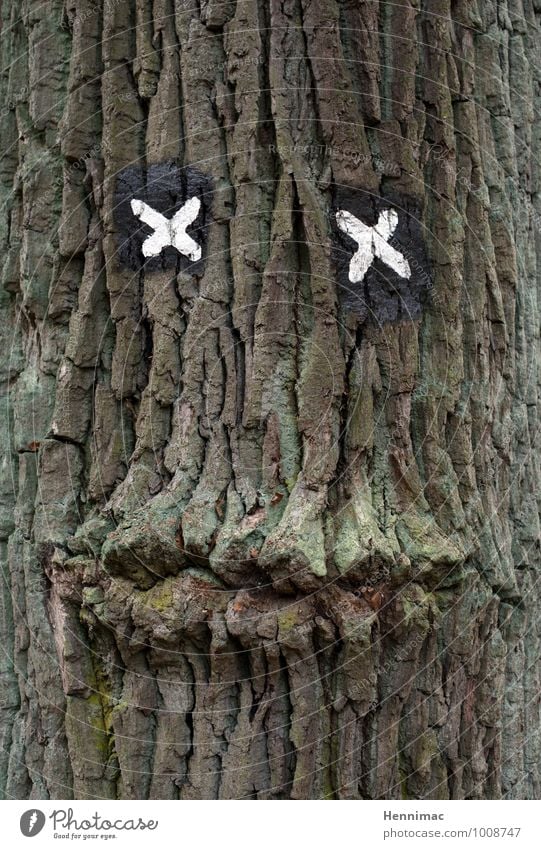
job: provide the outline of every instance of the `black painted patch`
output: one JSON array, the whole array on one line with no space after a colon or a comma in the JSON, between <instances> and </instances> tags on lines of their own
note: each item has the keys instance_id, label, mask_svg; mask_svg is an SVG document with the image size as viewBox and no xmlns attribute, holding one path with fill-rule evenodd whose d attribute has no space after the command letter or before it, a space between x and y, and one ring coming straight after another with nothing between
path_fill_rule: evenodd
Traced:
<instances>
[{"instance_id":1,"label":"black painted patch","mask_svg":"<svg viewBox=\"0 0 541 849\"><path fill-rule=\"evenodd\" d=\"M146 271L169 269L186 270L200 275L205 259L206 239L212 195L212 179L191 166L183 167L172 161L145 167L131 166L118 173L116 182L114 219L117 238L119 264L135 271L144 267ZM201 208L193 224L187 227L186 231L202 248L202 258L196 262L191 261L172 246L165 247L158 256L145 258L142 252L142 244L153 231L134 214L131 208L132 199L141 200L166 217L171 218L194 195L201 200Z\"/></svg>"},{"instance_id":2,"label":"black painted patch","mask_svg":"<svg viewBox=\"0 0 541 849\"><path fill-rule=\"evenodd\" d=\"M419 317L426 302L432 285L431 273L423 235L421 206L415 199L402 195L395 195L383 198L358 189L340 188L335 191L331 216L334 242L333 256L337 270L340 298L344 307L357 315L360 321L378 324L413 320ZM350 260L357 249L357 243L337 227L335 215L338 210L346 210L371 228L377 223L380 212L394 208L398 214L398 224L389 244L402 254L409 262L412 276L408 279L402 277L377 257L360 283L352 283L349 279Z\"/></svg>"}]
</instances>

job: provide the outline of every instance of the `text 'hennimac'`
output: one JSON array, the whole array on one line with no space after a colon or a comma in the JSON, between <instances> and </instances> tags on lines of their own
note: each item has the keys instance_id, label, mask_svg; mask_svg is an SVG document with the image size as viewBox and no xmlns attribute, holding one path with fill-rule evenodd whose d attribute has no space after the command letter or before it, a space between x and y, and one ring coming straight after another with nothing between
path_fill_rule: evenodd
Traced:
<instances>
[{"instance_id":1,"label":"text 'hennimac'","mask_svg":"<svg viewBox=\"0 0 541 849\"><path fill-rule=\"evenodd\" d=\"M389 810L384 810L384 820L444 820L444 813L424 813L416 811L409 813L394 813Z\"/></svg>"}]
</instances>

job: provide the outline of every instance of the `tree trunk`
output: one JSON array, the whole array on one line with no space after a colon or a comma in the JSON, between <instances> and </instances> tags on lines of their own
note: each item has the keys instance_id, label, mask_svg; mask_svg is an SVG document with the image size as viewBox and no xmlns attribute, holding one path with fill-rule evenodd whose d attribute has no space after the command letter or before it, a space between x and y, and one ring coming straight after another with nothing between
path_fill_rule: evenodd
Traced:
<instances>
[{"instance_id":1,"label":"tree trunk","mask_svg":"<svg viewBox=\"0 0 541 849\"><path fill-rule=\"evenodd\" d=\"M539 318L540 0L204 0L2 1L2 165L1 169L3 460L1 469L2 657L0 784L5 798L338 799L540 798L540 766ZM211 177L204 261L194 269L160 261L134 268L123 262L117 195L124 175L162 172ZM343 281L351 250L334 227L335 211L358 198L376 211L390 204L408 216L417 262L411 301L373 282L352 300Z\"/></svg>"}]
</instances>

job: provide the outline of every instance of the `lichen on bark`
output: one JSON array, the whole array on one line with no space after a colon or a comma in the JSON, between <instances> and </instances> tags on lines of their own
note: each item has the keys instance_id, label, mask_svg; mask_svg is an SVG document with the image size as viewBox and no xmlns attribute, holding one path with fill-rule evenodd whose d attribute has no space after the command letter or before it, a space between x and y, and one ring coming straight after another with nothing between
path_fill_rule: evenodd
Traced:
<instances>
[{"instance_id":1,"label":"lichen on bark","mask_svg":"<svg viewBox=\"0 0 541 849\"><path fill-rule=\"evenodd\" d=\"M329 799L428 798L540 798L539 439L540 66L541 4L536 0L231 0L227 2L175 0L26 0L22 3L2 2L2 156L0 160L2 463L0 470L0 679L0 790L5 798ZM332 215L342 194L363 193L416 210L429 283L414 317L377 322L350 309L340 290ZM213 180L204 267L133 269L119 261L115 200L118 174L166 162L196 169Z\"/></svg>"}]
</instances>

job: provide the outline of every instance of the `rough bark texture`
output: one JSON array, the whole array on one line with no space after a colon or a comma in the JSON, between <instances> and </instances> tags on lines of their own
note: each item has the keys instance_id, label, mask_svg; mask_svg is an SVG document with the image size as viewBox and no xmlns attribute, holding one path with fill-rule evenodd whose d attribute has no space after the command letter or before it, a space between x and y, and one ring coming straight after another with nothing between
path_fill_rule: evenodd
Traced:
<instances>
[{"instance_id":1,"label":"rough bark texture","mask_svg":"<svg viewBox=\"0 0 541 849\"><path fill-rule=\"evenodd\" d=\"M2 1L1 372L3 395L0 542L2 568L0 789L6 798L540 798L540 705L539 342L541 0L103 0ZM420 209L431 282L420 315L380 322L361 319L339 298L331 210L344 188L409 199ZM213 177L207 259L202 274L170 269L135 272L119 265L114 200L119 171L174 160Z\"/></svg>"}]
</instances>

